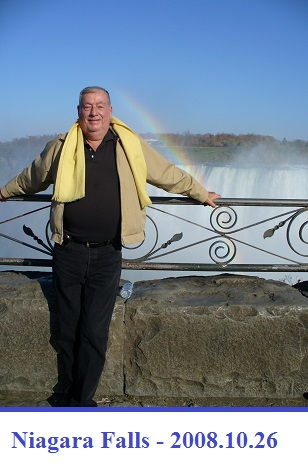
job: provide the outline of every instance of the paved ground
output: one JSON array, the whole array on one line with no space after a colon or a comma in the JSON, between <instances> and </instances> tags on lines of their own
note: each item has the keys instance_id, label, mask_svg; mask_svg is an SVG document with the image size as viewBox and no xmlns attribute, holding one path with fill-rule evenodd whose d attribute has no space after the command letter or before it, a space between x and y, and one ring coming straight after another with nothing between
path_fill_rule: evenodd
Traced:
<instances>
[{"instance_id":1,"label":"paved ground","mask_svg":"<svg viewBox=\"0 0 308 468\"><path fill-rule=\"evenodd\" d=\"M116 396L108 397L97 397L96 398L99 407L308 407L308 399L303 398L291 399L284 399L230 398L203 398L199 399L171 398L135 397ZM51 393L19 392L6 392L0 391L0 407L47 407L51 408L47 400Z\"/></svg>"}]
</instances>

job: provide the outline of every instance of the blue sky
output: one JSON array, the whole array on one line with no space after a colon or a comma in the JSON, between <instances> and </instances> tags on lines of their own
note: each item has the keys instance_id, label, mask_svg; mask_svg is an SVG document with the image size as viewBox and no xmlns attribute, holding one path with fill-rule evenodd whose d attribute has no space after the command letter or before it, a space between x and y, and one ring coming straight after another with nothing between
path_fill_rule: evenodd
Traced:
<instances>
[{"instance_id":1,"label":"blue sky","mask_svg":"<svg viewBox=\"0 0 308 468\"><path fill-rule=\"evenodd\" d=\"M27 136L60 133L67 131L77 117L76 108L80 89L89 85L102 85L110 91L114 114L140 133L147 131L207 133L251 133L274 136L279 139L308 139L308 0L181 0L151 1L139 0L108 2L101 0L82 1L78 0L2 0L0 6L0 82L2 90L0 120L0 142Z\"/></svg>"}]
</instances>

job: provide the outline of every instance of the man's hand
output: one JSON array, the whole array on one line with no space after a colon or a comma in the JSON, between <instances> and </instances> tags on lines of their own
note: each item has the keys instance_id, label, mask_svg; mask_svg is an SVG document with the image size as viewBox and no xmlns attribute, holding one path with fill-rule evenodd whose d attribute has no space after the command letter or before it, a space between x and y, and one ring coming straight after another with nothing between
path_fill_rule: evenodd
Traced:
<instances>
[{"instance_id":1,"label":"man's hand","mask_svg":"<svg viewBox=\"0 0 308 468\"><path fill-rule=\"evenodd\" d=\"M216 192L208 192L208 197L206 201L205 200L204 205L209 205L214 208L217 206L214 202L217 199L222 197L220 195L215 193Z\"/></svg>"}]
</instances>

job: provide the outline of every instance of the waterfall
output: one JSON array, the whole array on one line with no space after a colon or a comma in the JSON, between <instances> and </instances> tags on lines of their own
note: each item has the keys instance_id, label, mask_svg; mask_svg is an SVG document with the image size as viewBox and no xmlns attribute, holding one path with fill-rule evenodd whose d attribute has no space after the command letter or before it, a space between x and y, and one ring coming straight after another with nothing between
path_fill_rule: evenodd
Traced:
<instances>
[{"instance_id":1,"label":"waterfall","mask_svg":"<svg viewBox=\"0 0 308 468\"><path fill-rule=\"evenodd\" d=\"M215 191L225 198L258 198L281 199L308 199L308 186L307 182L308 170L308 165L282 165L264 164L260 165L246 164L237 164L226 166L219 166L211 164L196 165L180 166L195 177L199 181L211 191Z\"/></svg>"}]
</instances>

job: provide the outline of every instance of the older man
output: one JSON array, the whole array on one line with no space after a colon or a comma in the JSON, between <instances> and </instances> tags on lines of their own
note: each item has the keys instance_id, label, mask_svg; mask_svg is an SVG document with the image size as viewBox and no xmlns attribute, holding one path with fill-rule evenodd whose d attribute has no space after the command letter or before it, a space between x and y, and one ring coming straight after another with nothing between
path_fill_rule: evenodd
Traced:
<instances>
[{"instance_id":1,"label":"older man","mask_svg":"<svg viewBox=\"0 0 308 468\"><path fill-rule=\"evenodd\" d=\"M83 89L79 96L78 119L67 134L63 134L47 144L43 151L31 165L1 188L0 200L23 194L32 194L44 190L50 185L55 185L51 207L50 222L54 244L53 259L53 272L57 303L58 334L57 339L58 367L58 382L49 401L52 406L98 406L93 399L104 367L109 327L114 306L121 272L121 246L141 242L144 238L145 210L150 201L146 191L146 182L169 192L183 194L215 208L215 200L221 196L208 191L189 174L170 163L119 120L113 117L109 93L103 88L96 86Z\"/></svg>"}]
</instances>

